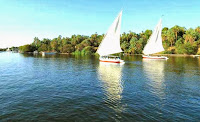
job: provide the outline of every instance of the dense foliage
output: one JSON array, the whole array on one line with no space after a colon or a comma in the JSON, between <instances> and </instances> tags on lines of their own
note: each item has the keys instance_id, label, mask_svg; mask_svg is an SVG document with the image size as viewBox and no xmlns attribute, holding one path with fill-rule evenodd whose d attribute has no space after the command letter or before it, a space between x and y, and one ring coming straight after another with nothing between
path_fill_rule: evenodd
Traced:
<instances>
[{"instance_id":1,"label":"dense foliage","mask_svg":"<svg viewBox=\"0 0 200 122\"><path fill-rule=\"evenodd\" d=\"M6 48L0 48L0 51L6 51Z\"/></svg>"},{"instance_id":2,"label":"dense foliage","mask_svg":"<svg viewBox=\"0 0 200 122\"><path fill-rule=\"evenodd\" d=\"M99 35L96 33L90 36L76 35L72 35L71 38L59 36L58 37L51 40L49 39L44 38L43 40L39 40L36 36L34 39L34 41L32 44L28 45L20 46L19 49L24 52L31 52L35 50L42 51L54 52L63 53L87 54L95 53L104 36L105 35ZM176 25L170 29L166 27L162 29L162 35L163 45L165 49L165 51L161 53L170 54L200 54L200 26L195 29L189 28L191 29L187 29ZM121 36L120 41L122 50L127 54L142 54L142 51L152 33L152 30L147 30L143 32L138 34L137 34L133 32L123 33Z\"/></svg>"},{"instance_id":3,"label":"dense foliage","mask_svg":"<svg viewBox=\"0 0 200 122\"><path fill-rule=\"evenodd\" d=\"M18 51L18 47L13 47L15 46L11 47L8 49L11 51ZM8 48L0 48L0 51L7 51Z\"/></svg>"}]
</instances>

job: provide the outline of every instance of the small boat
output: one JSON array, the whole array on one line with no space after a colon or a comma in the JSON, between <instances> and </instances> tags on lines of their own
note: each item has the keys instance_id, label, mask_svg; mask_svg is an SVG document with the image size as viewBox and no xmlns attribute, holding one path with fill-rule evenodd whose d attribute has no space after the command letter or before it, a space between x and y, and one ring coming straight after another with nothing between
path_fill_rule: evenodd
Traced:
<instances>
[{"instance_id":1,"label":"small boat","mask_svg":"<svg viewBox=\"0 0 200 122\"><path fill-rule=\"evenodd\" d=\"M107 32L98 49L97 52L100 56L99 58L100 62L117 63L124 63L124 61L119 58L121 57L117 56L112 56L112 54L114 54L118 53L123 52L120 46L120 32L121 24L122 10L114 21L111 26Z\"/></svg>"},{"instance_id":2,"label":"small boat","mask_svg":"<svg viewBox=\"0 0 200 122\"><path fill-rule=\"evenodd\" d=\"M154 56L146 55L141 56L144 58L142 59L168 59L168 57L162 56Z\"/></svg>"},{"instance_id":3,"label":"small boat","mask_svg":"<svg viewBox=\"0 0 200 122\"><path fill-rule=\"evenodd\" d=\"M200 55L193 55L194 58L199 58L200 56Z\"/></svg>"},{"instance_id":4,"label":"small boat","mask_svg":"<svg viewBox=\"0 0 200 122\"><path fill-rule=\"evenodd\" d=\"M168 59L168 57L162 56L153 56L149 54L153 54L164 51L164 49L162 43L162 39L161 35L162 31L162 19L160 19L160 20L156 26L152 34L144 48L143 53L146 54L141 56L145 59Z\"/></svg>"},{"instance_id":5,"label":"small boat","mask_svg":"<svg viewBox=\"0 0 200 122\"><path fill-rule=\"evenodd\" d=\"M42 50L41 54L42 52L42 56L49 55L53 55L57 53L58 52L43 52Z\"/></svg>"},{"instance_id":6,"label":"small boat","mask_svg":"<svg viewBox=\"0 0 200 122\"><path fill-rule=\"evenodd\" d=\"M38 51L36 50L32 53L34 54L38 54Z\"/></svg>"}]
</instances>

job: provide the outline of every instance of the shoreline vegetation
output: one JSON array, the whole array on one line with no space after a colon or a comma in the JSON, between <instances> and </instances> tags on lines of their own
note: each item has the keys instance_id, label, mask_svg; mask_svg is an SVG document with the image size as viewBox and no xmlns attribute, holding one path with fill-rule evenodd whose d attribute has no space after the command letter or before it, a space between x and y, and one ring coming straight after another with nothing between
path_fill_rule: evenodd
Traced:
<instances>
[{"instance_id":1,"label":"shoreline vegetation","mask_svg":"<svg viewBox=\"0 0 200 122\"><path fill-rule=\"evenodd\" d=\"M27 52L33 52L36 50L39 52L56 52L62 54L82 54L80 55L96 54L96 50L97 50L104 36L104 34L100 35L96 33L90 36L80 35L72 35L71 38L67 37L62 37L60 34L57 38L51 39L49 39L45 38L41 40L37 37L35 37L33 43L31 44L24 45L19 47L20 52L26 53ZM194 29L190 28L191 29L188 29L177 25L171 28L164 27L162 30L162 36L163 46L165 50L165 51L158 53L160 55L167 55L171 54L182 55L200 55L200 26ZM142 51L152 33L152 30L147 30L138 34L130 31L127 33L122 33L120 39L120 43L121 47L124 52L124 55L142 54Z\"/></svg>"}]
</instances>

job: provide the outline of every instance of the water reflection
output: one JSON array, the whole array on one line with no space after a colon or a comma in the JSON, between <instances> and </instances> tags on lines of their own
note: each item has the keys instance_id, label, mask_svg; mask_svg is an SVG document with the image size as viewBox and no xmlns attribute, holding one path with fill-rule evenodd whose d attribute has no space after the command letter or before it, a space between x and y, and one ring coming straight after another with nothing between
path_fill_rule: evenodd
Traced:
<instances>
[{"instance_id":1,"label":"water reflection","mask_svg":"<svg viewBox=\"0 0 200 122\"><path fill-rule=\"evenodd\" d=\"M122 74L123 64L119 64L105 63L101 62L99 63L98 72L98 77L103 84L102 85L104 92L104 93L106 97L105 101L108 106L117 112L122 112L124 108L123 109L123 105L121 105L122 94L123 90L122 81Z\"/></svg>"},{"instance_id":2,"label":"water reflection","mask_svg":"<svg viewBox=\"0 0 200 122\"><path fill-rule=\"evenodd\" d=\"M143 59L143 67L145 75L147 78L149 82L147 83L152 89L152 91L150 91L159 97L162 98L165 96L164 89L165 89L164 78L165 74L164 70L164 66L166 62L166 60L157 60Z\"/></svg>"}]
</instances>

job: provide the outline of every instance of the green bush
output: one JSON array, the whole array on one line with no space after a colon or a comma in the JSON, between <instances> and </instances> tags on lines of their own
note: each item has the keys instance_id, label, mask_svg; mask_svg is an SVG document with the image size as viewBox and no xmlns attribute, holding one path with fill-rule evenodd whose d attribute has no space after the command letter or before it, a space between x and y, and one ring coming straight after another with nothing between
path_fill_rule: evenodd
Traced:
<instances>
[{"instance_id":1,"label":"green bush","mask_svg":"<svg viewBox=\"0 0 200 122\"><path fill-rule=\"evenodd\" d=\"M36 48L28 44L26 45L18 47L20 48L18 49L22 52L33 52L35 49Z\"/></svg>"},{"instance_id":2,"label":"green bush","mask_svg":"<svg viewBox=\"0 0 200 122\"><path fill-rule=\"evenodd\" d=\"M196 54L198 49L198 48L196 44L195 44L188 43L184 44L183 48L184 46L184 53L187 54Z\"/></svg>"}]
</instances>

